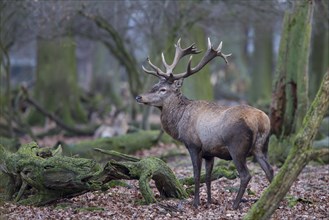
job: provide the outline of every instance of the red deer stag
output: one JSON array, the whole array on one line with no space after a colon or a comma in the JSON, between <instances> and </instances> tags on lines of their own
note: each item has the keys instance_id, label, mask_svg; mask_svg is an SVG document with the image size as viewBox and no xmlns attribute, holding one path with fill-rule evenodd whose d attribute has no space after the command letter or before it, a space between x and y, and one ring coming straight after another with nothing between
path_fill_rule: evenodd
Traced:
<instances>
[{"instance_id":1,"label":"red deer stag","mask_svg":"<svg viewBox=\"0 0 329 220\"><path fill-rule=\"evenodd\" d=\"M240 180L240 187L233 204L233 209L237 209L251 177L246 164L246 158L249 156L254 156L261 167L265 172L267 178L271 183L273 176L273 170L267 159L268 142L270 130L270 121L268 117L265 113L258 109L245 105L230 107L219 105L213 102L209 102L200 100L190 100L183 95L180 89L184 79L196 73L204 67L209 61L218 56L223 58L227 64L227 58L232 54L226 55L221 52L222 43L221 42L216 50L212 47L209 37L208 40L208 48L201 60L195 67L191 67L191 56L188 63L186 72L177 74L173 74L174 69L181 58L187 55L201 53L196 48L194 44L184 49L181 48L179 39L176 45L175 57L171 66L167 63L162 52L162 61L166 71L163 71L152 63L148 57L147 61L153 70L148 70L143 67L143 70L147 73L159 77L160 81L152 87L150 91L136 97L137 102L158 107L161 111L161 122L164 130L175 139L184 143L188 150L192 161L195 184L195 192L193 205L197 207L200 203L199 199L200 173L203 157L205 160L207 195L207 204L211 203L211 174L213 167L215 157L227 160L233 160L239 174Z\"/></svg>"}]
</instances>

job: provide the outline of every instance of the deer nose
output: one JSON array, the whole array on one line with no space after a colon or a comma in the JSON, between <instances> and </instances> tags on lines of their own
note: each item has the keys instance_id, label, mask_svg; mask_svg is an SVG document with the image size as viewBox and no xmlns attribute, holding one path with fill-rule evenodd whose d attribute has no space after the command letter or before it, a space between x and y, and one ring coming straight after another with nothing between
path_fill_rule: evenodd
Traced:
<instances>
[{"instance_id":1,"label":"deer nose","mask_svg":"<svg viewBox=\"0 0 329 220\"><path fill-rule=\"evenodd\" d=\"M137 102L141 102L142 98L142 96L136 96L136 98L135 98Z\"/></svg>"}]
</instances>

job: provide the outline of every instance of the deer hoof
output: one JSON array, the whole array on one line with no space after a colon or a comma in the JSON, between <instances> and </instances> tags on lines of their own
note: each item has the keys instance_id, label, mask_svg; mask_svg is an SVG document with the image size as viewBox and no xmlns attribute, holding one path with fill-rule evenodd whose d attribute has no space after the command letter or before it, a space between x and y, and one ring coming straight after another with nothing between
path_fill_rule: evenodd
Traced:
<instances>
[{"instance_id":1,"label":"deer hoof","mask_svg":"<svg viewBox=\"0 0 329 220\"><path fill-rule=\"evenodd\" d=\"M239 206L239 203L234 203L232 208L234 209L232 210L237 210Z\"/></svg>"}]
</instances>

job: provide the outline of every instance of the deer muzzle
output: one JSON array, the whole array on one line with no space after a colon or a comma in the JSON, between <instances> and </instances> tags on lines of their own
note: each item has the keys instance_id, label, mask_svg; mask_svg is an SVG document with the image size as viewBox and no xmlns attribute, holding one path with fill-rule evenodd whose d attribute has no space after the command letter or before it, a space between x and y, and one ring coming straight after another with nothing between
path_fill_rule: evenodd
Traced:
<instances>
[{"instance_id":1,"label":"deer muzzle","mask_svg":"<svg viewBox=\"0 0 329 220\"><path fill-rule=\"evenodd\" d=\"M142 103L142 96L139 95L135 97L135 99L138 103Z\"/></svg>"}]
</instances>

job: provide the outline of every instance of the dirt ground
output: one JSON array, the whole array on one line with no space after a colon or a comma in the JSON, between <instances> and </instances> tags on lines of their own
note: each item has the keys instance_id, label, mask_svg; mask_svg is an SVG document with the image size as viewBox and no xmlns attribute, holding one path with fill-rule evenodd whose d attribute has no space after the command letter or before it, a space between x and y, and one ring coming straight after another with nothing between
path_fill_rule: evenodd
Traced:
<instances>
[{"instance_id":1,"label":"dirt ground","mask_svg":"<svg viewBox=\"0 0 329 220\"><path fill-rule=\"evenodd\" d=\"M206 185L202 184L200 196L201 198L201 206L196 210L192 205L193 196L191 195L187 200L177 200L173 199L165 200L159 196L153 183L150 183L158 201L158 203L150 205L144 205L138 187L138 181L127 181L130 187L116 187L103 192L91 192L69 199L64 199L53 204L42 207L37 207L23 206L7 203L0 205L0 219L86 219L90 220L95 219L242 219L252 205L260 196L263 191L268 185L268 183L263 172L258 165L248 161L248 166L253 177L248 185L248 189L244 196L245 202L242 202L238 210L232 210L232 204L239 186L239 179L231 180L223 178L216 180L212 182L212 195L213 203L208 207L206 204ZM292 187L284 200L283 200L271 219L329 219L329 165L307 165ZM139 152L135 155L142 157L162 155L169 152L179 152L178 156L174 157L167 161L169 165L174 171L178 178L192 176L192 168L190 159L186 150L183 146L169 145L164 145L160 145L149 150ZM276 174L279 168L274 167Z\"/></svg>"}]
</instances>

